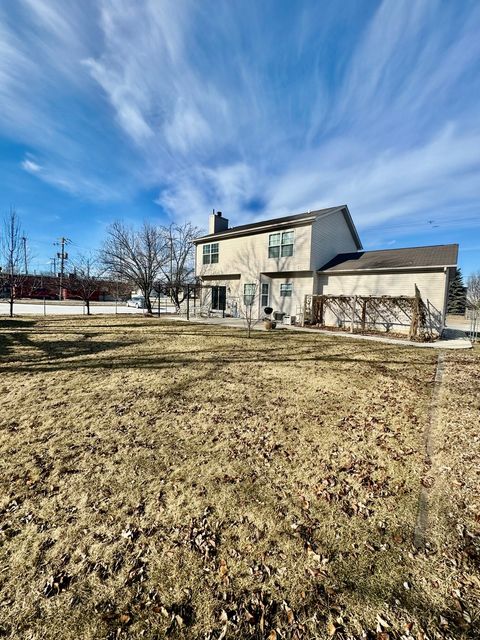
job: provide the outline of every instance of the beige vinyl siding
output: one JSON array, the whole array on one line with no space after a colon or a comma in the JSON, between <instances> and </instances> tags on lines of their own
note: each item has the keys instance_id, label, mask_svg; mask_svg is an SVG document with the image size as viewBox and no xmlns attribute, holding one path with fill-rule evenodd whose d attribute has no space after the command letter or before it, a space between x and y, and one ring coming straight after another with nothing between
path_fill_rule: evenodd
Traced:
<instances>
[{"instance_id":1,"label":"beige vinyl siding","mask_svg":"<svg viewBox=\"0 0 480 640\"><path fill-rule=\"evenodd\" d=\"M226 287L226 308L225 310L228 315L237 315L239 311L239 304L241 292L243 284L241 281L240 277L208 277L203 280L204 288L201 293L200 300L200 304L202 312L208 312L212 311L212 303L211 286L222 286Z\"/></svg>"},{"instance_id":2,"label":"beige vinyl siding","mask_svg":"<svg viewBox=\"0 0 480 640\"><path fill-rule=\"evenodd\" d=\"M330 215L318 218L312 223L312 238L310 270L314 271L319 269L339 253L345 253L359 250L357 246L342 211L338 211Z\"/></svg>"},{"instance_id":3,"label":"beige vinyl siding","mask_svg":"<svg viewBox=\"0 0 480 640\"><path fill-rule=\"evenodd\" d=\"M311 274L292 274L290 277L286 276L273 277L269 279L270 283L270 306L277 312L285 313L288 315L296 315L302 312L306 295L311 295L313 291L313 283L314 279ZM280 285L292 283L292 297L280 297Z\"/></svg>"},{"instance_id":4,"label":"beige vinyl siding","mask_svg":"<svg viewBox=\"0 0 480 640\"><path fill-rule=\"evenodd\" d=\"M313 293L313 276L307 273L303 274L296 273L277 277L269 277L263 274L256 279L247 277L235 278L212 277L204 279L203 285L207 285L202 292L200 305L207 311L211 306L211 292L208 286L226 286L226 314L242 316L245 310L243 302L244 284L255 284L257 288L254 305L255 309L253 315L255 317L263 318L263 308L261 304L261 285L265 283L269 285L269 305L277 312L281 312L290 315L296 315L303 310L305 295ZM292 284L292 297L280 297L280 284Z\"/></svg>"},{"instance_id":5,"label":"beige vinyl siding","mask_svg":"<svg viewBox=\"0 0 480 640\"><path fill-rule=\"evenodd\" d=\"M443 326L444 321L447 281L447 275L443 270L433 271L419 271L410 272L384 272L337 274L319 274L317 282L317 293L321 294L340 295L411 296L415 295L415 285L417 285L423 300L429 307L433 317L438 318Z\"/></svg>"},{"instance_id":6,"label":"beige vinyl siding","mask_svg":"<svg viewBox=\"0 0 480 640\"><path fill-rule=\"evenodd\" d=\"M268 258L269 237L271 232L264 232L246 236L234 237L215 240L219 245L219 263L203 265L203 246L212 242L198 244L196 251L196 274L201 277L225 274L241 274L246 278L258 278L260 273L306 271L310 270L311 224L299 226L293 226L280 230L279 232L294 230L294 240L293 257Z\"/></svg>"}]
</instances>

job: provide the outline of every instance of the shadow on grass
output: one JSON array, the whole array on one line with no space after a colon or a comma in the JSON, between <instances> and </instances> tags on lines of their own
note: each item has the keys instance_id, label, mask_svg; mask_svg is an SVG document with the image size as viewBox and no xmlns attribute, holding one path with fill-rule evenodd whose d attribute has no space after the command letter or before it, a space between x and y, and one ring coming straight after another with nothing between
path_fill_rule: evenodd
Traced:
<instances>
[{"instance_id":1,"label":"shadow on grass","mask_svg":"<svg viewBox=\"0 0 480 640\"><path fill-rule=\"evenodd\" d=\"M41 349L48 362L43 359L28 357L24 357L24 362L7 368L12 372L43 372L79 369L112 369L166 369L188 365L193 368L209 365L239 365L244 366L270 363L275 364L327 363L342 368L354 365L363 365L367 371L372 370L395 379L400 375L398 371L389 368L389 366L397 366L408 367L414 364L428 366L429 362L397 359L386 361L329 354L318 355L314 354L264 354L242 350L232 350L216 353L211 350L176 352L147 355L111 355L112 351L140 343L132 341L119 343L114 341L91 342L84 344L75 344L60 341L47 343ZM95 359L88 357L94 354L103 354L106 356ZM24 339L16 343L30 346L30 342ZM38 342L31 345L38 348ZM78 356L88 356L83 359ZM20 357L15 361L19 363Z\"/></svg>"},{"instance_id":2,"label":"shadow on grass","mask_svg":"<svg viewBox=\"0 0 480 640\"><path fill-rule=\"evenodd\" d=\"M0 319L0 358L9 354L15 347L15 341L14 337L18 331L23 329L30 330L37 322L33 320L22 320L7 318L3 319Z\"/></svg>"},{"instance_id":3,"label":"shadow on grass","mask_svg":"<svg viewBox=\"0 0 480 640\"><path fill-rule=\"evenodd\" d=\"M86 356L90 356L138 344L138 341L130 339L101 341L91 340L100 334L94 333L84 335L78 340L33 340L29 329L20 331L0 332L0 367L10 372L25 372L63 370L74 369L81 366L75 358ZM15 357L15 366L10 366L8 361L11 357ZM25 328L27 323L20 322L21 329ZM36 332L37 336L43 332ZM30 325L36 325L33 321ZM7 367L1 367L4 363Z\"/></svg>"},{"instance_id":4,"label":"shadow on grass","mask_svg":"<svg viewBox=\"0 0 480 640\"><path fill-rule=\"evenodd\" d=\"M100 322L75 318L75 323L62 319L64 326L59 326L60 320L44 322L40 320L6 320L0 323L0 368L11 373L65 371L80 369L164 369L187 366L191 368L237 364L242 367L267 363L279 364L326 363L335 368L345 368L351 365L364 366L367 374L373 370L386 376L395 377L399 375L398 367L429 366L433 360L424 353L413 352L410 348L400 348L393 345L369 345L356 343L352 349L344 342L329 336L285 335L281 332L264 333L260 332L247 339L244 331L198 325L183 325L147 320L135 320L131 323ZM187 343L185 349L172 351L161 347L173 340L192 337L199 339L200 350ZM123 348L139 345L139 352L132 349L127 353L118 352ZM139 337L134 330L148 328L150 332ZM79 336L77 340L60 338L73 335ZM223 344L218 338L230 340L230 344ZM14 363L7 362L11 354L15 359ZM126 335L126 327L133 337ZM1 331L5 328L14 330Z\"/></svg>"},{"instance_id":5,"label":"shadow on grass","mask_svg":"<svg viewBox=\"0 0 480 640\"><path fill-rule=\"evenodd\" d=\"M31 328L37 324L37 320L24 320L7 318L1 319L0 317L0 330L4 329L8 329Z\"/></svg>"},{"instance_id":6,"label":"shadow on grass","mask_svg":"<svg viewBox=\"0 0 480 640\"><path fill-rule=\"evenodd\" d=\"M398 625L391 622L395 638L401 637L394 632L399 632L408 621L416 621L415 628L418 633L420 624L424 633L435 631L435 638L455 638L467 640L473 640L478 637L474 626L465 623L458 611L439 607L435 599L426 591L416 588L409 591L405 590L401 576L392 579L392 575L382 575L382 565L371 567L371 576L366 575L364 570L356 570L355 564L348 567L336 567L336 588L325 589L322 583L313 584L306 596L302 612L305 618L311 617L313 611L319 610L326 613L335 608L342 608L346 593L365 604L366 611L373 610L387 617L393 612L398 621L403 620ZM380 637L375 623L369 628L365 619L359 619L367 638L371 639ZM448 622L448 634L440 623L442 619Z\"/></svg>"}]
</instances>

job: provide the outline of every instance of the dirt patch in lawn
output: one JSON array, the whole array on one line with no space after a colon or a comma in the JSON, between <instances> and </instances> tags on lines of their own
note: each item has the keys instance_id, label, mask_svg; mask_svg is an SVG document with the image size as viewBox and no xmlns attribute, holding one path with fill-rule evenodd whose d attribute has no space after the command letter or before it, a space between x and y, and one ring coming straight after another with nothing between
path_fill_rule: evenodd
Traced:
<instances>
[{"instance_id":1,"label":"dirt patch in lawn","mask_svg":"<svg viewBox=\"0 0 480 640\"><path fill-rule=\"evenodd\" d=\"M347 638L474 637L475 613L478 512L473 506L478 430L478 353L448 354L445 363L445 389L435 473L425 467L423 436L429 415L436 354L413 348L351 341L332 336L256 331L250 340L240 330L129 317L0 321L0 473L0 637L17 638L270 638ZM431 475L432 479L426 552L417 552L412 543L421 482Z\"/></svg>"}]
</instances>

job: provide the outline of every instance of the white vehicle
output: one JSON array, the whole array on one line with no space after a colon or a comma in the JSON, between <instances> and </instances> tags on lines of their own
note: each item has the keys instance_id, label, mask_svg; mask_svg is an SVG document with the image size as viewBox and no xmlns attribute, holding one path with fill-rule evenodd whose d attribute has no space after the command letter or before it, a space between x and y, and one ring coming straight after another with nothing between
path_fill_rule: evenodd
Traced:
<instances>
[{"instance_id":1,"label":"white vehicle","mask_svg":"<svg viewBox=\"0 0 480 640\"><path fill-rule=\"evenodd\" d=\"M145 299L143 296L137 295L133 295L126 303L127 308L128 307L141 308L145 308Z\"/></svg>"}]
</instances>

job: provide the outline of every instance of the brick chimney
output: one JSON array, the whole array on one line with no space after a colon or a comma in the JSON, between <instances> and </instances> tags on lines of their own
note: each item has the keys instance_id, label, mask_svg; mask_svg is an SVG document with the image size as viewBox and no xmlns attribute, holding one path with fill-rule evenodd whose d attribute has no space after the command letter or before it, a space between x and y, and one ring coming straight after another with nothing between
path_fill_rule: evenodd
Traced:
<instances>
[{"instance_id":1,"label":"brick chimney","mask_svg":"<svg viewBox=\"0 0 480 640\"><path fill-rule=\"evenodd\" d=\"M212 214L210 214L209 221L209 234L214 234L228 229L228 219L222 217L222 212L213 210Z\"/></svg>"}]
</instances>

